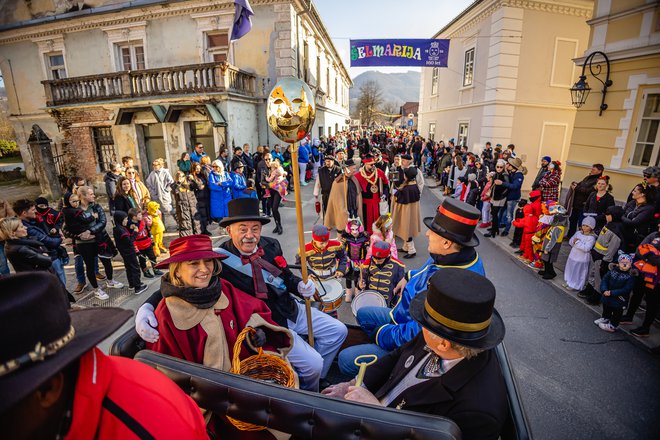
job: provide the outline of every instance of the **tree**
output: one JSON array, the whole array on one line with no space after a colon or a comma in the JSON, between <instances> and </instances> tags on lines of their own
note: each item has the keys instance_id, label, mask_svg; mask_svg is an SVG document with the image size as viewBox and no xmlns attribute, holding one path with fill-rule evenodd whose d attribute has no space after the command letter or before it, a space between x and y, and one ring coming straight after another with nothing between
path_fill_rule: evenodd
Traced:
<instances>
[{"instance_id":1,"label":"tree","mask_svg":"<svg viewBox=\"0 0 660 440\"><path fill-rule=\"evenodd\" d=\"M381 107L380 111L383 115L381 119L388 124L393 123L399 116L398 111L399 113L400 108L395 102L391 101L386 101Z\"/></svg>"},{"instance_id":2,"label":"tree","mask_svg":"<svg viewBox=\"0 0 660 440\"><path fill-rule=\"evenodd\" d=\"M360 86L360 94L358 98L357 109L357 116L360 118L363 125L370 125L374 120L376 115L375 114L378 110L382 102L382 91L376 81L370 80Z\"/></svg>"}]
</instances>

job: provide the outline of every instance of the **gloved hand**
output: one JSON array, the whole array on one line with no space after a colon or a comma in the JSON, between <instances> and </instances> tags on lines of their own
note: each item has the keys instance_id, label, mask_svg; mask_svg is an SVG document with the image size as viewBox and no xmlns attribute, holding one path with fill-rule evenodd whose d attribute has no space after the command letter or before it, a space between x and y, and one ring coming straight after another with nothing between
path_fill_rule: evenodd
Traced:
<instances>
[{"instance_id":1,"label":"gloved hand","mask_svg":"<svg viewBox=\"0 0 660 440\"><path fill-rule=\"evenodd\" d=\"M262 328L258 327L254 329L257 332L249 334L250 342L251 343L253 347L258 348L263 346L266 342L266 334Z\"/></svg>"},{"instance_id":2,"label":"gloved hand","mask_svg":"<svg viewBox=\"0 0 660 440\"><path fill-rule=\"evenodd\" d=\"M150 303L145 303L137 310L136 317L135 327L138 334L141 338L147 342L154 343L158 341L159 337L159 332L155 329L158 325L154 312L154 308Z\"/></svg>"},{"instance_id":3,"label":"gloved hand","mask_svg":"<svg viewBox=\"0 0 660 440\"><path fill-rule=\"evenodd\" d=\"M298 287L298 292L305 298L309 298L313 296L316 290L316 288L314 282L310 279L308 279L306 283L301 280L298 284L297 289Z\"/></svg>"}]
</instances>

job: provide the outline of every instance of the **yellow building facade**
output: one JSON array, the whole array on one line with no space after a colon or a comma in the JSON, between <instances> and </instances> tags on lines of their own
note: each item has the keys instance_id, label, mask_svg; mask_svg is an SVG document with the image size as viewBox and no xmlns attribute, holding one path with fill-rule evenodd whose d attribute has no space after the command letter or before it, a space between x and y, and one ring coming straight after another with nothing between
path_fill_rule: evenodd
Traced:
<instances>
[{"instance_id":1,"label":"yellow building facade","mask_svg":"<svg viewBox=\"0 0 660 440\"><path fill-rule=\"evenodd\" d=\"M630 190L642 179L642 169L660 164L660 4L657 0L599 0L595 2L593 18L587 22L590 26L590 44L583 57L577 59L576 64L581 69L587 56L595 51L605 52L610 62L610 77L612 84L607 90L605 101L607 108L599 117L602 85L591 73L588 65L585 74L592 90L585 103L577 112L567 160L564 183L581 180L588 173L592 163L602 163L611 179L615 199L621 201L626 199ZM606 66L602 57L596 54L593 65L595 71L599 65L602 69L600 78L605 80Z\"/></svg>"}]
</instances>

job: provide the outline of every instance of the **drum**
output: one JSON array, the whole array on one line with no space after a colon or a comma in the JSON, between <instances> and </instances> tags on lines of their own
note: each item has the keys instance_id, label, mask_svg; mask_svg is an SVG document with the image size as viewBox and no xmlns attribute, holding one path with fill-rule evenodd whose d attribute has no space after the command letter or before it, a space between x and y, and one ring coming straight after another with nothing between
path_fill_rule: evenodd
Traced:
<instances>
[{"instance_id":1,"label":"drum","mask_svg":"<svg viewBox=\"0 0 660 440\"><path fill-rule=\"evenodd\" d=\"M358 294L354 297L351 303L351 308L355 317L359 309L366 306L381 307L386 307L387 305L386 300L383 295L373 290L364 290Z\"/></svg>"},{"instance_id":2,"label":"drum","mask_svg":"<svg viewBox=\"0 0 660 440\"><path fill-rule=\"evenodd\" d=\"M335 311L340 307L343 301L343 289L340 282L334 278L329 280L321 281L315 280L314 282L322 300L322 312L329 313Z\"/></svg>"}]
</instances>

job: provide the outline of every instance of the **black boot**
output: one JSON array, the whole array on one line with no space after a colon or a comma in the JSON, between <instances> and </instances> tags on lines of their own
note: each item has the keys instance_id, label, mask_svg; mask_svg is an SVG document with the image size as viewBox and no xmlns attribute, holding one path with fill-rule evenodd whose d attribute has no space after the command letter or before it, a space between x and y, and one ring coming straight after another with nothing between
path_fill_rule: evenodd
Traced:
<instances>
[{"instance_id":1,"label":"black boot","mask_svg":"<svg viewBox=\"0 0 660 440\"><path fill-rule=\"evenodd\" d=\"M276 224L277 226L276 230L277 229L276 233L279 235L282 235L283 233L283 229L280 222L277 222Z\"/></svg>"}]
</instances>

